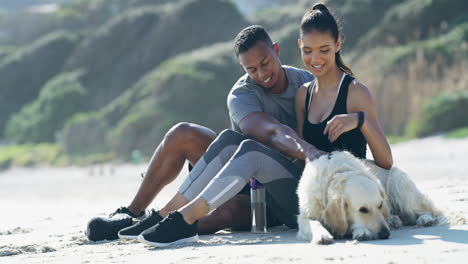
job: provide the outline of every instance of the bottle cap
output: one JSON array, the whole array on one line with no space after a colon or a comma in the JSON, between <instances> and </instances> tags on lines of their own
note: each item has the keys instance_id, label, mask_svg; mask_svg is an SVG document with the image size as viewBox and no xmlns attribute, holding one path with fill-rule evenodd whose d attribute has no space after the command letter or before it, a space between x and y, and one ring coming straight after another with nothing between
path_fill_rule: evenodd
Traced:
<instances>
[{"instance_id":1,"label":"bottle cap","mask_svg":"<svg viewBox=\"0 0 468 264\"><path fill-rule=\"evenodd\" d=\"M260 182L259 182L254 178L252 178L251 184L251 188L255 190L263 186L262 185Z\"/></svg>"}]
</instances>

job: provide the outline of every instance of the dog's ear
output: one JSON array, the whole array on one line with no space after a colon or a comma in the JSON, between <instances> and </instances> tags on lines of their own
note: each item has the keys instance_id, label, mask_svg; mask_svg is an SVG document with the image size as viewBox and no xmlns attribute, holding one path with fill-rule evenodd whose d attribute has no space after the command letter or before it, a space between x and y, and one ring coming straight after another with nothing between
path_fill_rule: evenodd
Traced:
<instances>
[{"instance_id":1,"label":"dog's ear","mask_svg":"<svg viewBox=\"0 0 468 264\"><path fill-rule=\"evenodd\" d=\"M335 198L328 203L323 215L324 223L328 226L338 235L343 236L348 229L348 224L346 214L346 202L341 198Z\"/></svg>"},{"instance_id":2,"label":"dog's ear","mask_svg":"<svg viewBox=\"0 0 468 264\"><path fill-rule=\"evenodd\" d=\"M384 217L386 219L390 217L390 210L388 204L388 200L386 196L386 194L381 188L380 192L381 196L383 199L382 209L381 210Z\"/></svg>"}]
</instances>

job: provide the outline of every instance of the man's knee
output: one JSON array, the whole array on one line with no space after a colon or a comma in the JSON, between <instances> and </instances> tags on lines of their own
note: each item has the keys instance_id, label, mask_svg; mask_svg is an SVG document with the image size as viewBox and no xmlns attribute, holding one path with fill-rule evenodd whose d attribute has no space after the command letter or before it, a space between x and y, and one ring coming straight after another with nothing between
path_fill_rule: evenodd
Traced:
<instances>
[{"instance_id":1,"label":"man's knee","mask_svg":"<svg viewBox=\"0 0 468 264\"><path fill-rule=\"evenodd\" d=\"M172 127L165 135L165 140L173 142L174 141L178 143L185 142L189 143L194 142L198 142L203 143L201 142L207 141L211 142L216 136L215 132L208 128L204 127L194 124L186 122L180 122Z\"/></svg>"},{"instance_id":2,"label":"man's knee","mask_svg":"<svg viewBox=\"0 0 468 264\"><path fill-rule=\"evenodd\" d=\"M194 133L194 129L189 122L181 122L175 125L170 129L168 131L166 134L166 138L185 137Z\"/></svg>"}]
</instances>

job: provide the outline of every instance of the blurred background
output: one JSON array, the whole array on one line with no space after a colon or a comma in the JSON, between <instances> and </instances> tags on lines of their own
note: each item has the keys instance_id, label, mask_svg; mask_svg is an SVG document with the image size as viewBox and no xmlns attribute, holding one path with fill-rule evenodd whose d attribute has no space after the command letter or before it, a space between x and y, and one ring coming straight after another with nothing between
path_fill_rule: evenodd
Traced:
<instances>
[{"instance_id":1,"label":"blurred background","mask_svg":"<svg viewBox=\"0 0 468 264\"><path fill-rule=\"evenodd\" d=\"M226 97L234 82L244 73L233 54L233 39L242 28L251 24L262 24L281 48L282 63L303 68L297 44L299 24L303 14L316 1L287 0L0 0L0 170L15 166L89 164L118 160L125 161L149 158L167 130L176 123L184 121L198 123L218 131L229 127ZM468 137L468 1L460 0L331 0L326 2L342 22L344 38L344 59L359 79L370 88L377 102L380 119L385 132L392 142L443 133L449 137Z\"/></svg>"}]
</instances>

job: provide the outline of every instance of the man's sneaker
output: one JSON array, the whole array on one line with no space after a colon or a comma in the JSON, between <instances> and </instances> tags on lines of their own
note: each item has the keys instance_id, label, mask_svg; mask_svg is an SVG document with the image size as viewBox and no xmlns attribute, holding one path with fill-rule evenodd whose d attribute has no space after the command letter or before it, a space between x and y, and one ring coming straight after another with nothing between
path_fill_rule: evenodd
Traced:
<instances>
[{"instance_id":1,"label":"man's sneaker","mask_svg":"<svg viewBox=\"0 0 468 264\"><path fill-rule=\"evenodd\" d=\"M182 215L176 211L171 213L158 224L148 229L139 235L138 238L139 241L152 246L159 247L165 247L170 245L191 242L197 242L198 240L197 228L198 220L191 225L186 223Z\"/></svg>"},{"instance_id":2,"label":"man's sneaker","mask_svg":"<svg viewBox=\"0 0 468 264\"><path fill-rule=\"evenodd\" d=\"M131 226L122 229L118 232L118 236L121 238L132 239L137 239L138 236L144 231L154 226L159 223L163 219L159 213L160 212L153 209L152 208L148 215L143 218L142 220L135 224Z\"/></svg>"},{"instance_id":3,"label":"man's sneaker","mask_svg":"<svg viewBox=\"0 0 468 264\"><path fill-rule=\"evenodd\" d=\"M138 215L135 215L131 212L125 207L120 207L113 213L108 216L110 217L95 217L90 220L87 225L86 234L89 240L93 241L108 240L113 240L118 238L118 231L133 224L133 218L140 218L146 215L144 211Z\"/></svg>"}]
</instances>

